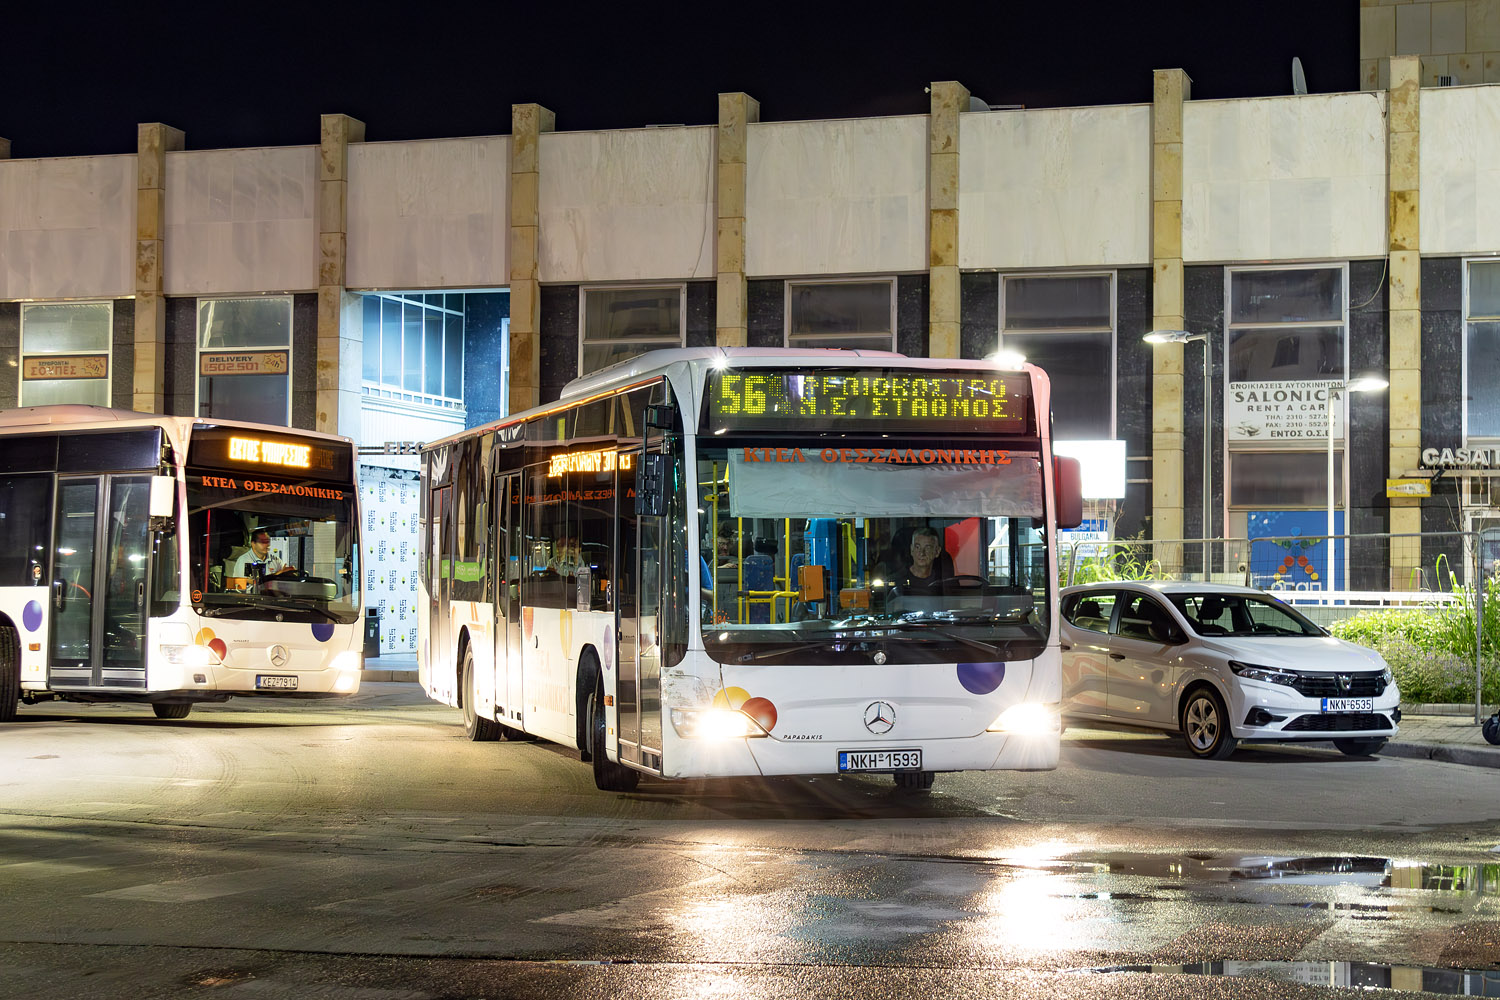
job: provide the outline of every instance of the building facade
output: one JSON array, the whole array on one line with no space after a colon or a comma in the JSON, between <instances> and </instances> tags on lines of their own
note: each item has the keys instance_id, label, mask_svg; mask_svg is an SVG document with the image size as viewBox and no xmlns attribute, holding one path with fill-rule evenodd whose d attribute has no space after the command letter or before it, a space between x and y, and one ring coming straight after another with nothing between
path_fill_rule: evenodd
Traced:
<instances>
[{"instance_id":1,"label":"building facade","mask_svg":"<svg viewBox=\"0 0 1500 1000\"><path fill-rule=\"evenodd\" d=\"M1091 511L1114 536L1166 539L1324 533L1331 451L1336 534L1500 529L1500 492L1488 489L1500 452L1500 155L1500 85L1424 86L1421 56L1380 56L1380 90L1197 102L1181 70L1157 71L1151 105L991 111L956 82L933 83L930 115L766 123L750 94L721 94L716 125L566 133L542 106L515 106L510 136L371 143L351 118L325 115L319 146L191 151L175 128L143 124L135 154L0 162L0 407L70 400L349 433L364 446L371 602L385 614L386 650L404 649L417 546L415 461L402 448L556 397L569 379L651 347L725 345L870 347L923 356L976 358L1017 350L1053 375L1057 434L1093 455L1124 454L1123 488L1102 490ZM1387 548L1378 564L1362 561L1338 584L1373 590L1431 569L1433 549ZM1382 393L1350 393L1343 384L1368 372L1390 382ZM1390 489L1388 480L1434 477L1427 498ZM1147 344L1150 331L1187 331L1188 343Z\"/></svg>"}]
</instances>

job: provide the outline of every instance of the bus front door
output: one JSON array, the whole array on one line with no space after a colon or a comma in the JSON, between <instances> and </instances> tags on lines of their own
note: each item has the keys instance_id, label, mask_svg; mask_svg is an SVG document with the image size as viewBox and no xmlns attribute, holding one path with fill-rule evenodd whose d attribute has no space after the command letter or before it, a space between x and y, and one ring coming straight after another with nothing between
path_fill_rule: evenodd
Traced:
<instances>
[{"instance_id":1,"label":"bus front door","mask_svg":"<svg viewBox=\"0 0 1500 1000\"><path fill-rule=\"evenodd\" d=\"M54 544L51 586L52 624L49 641L49 687L54 689L103 688L146 688L145 656L147 579L151 561L149 519L150 476L137 475L59 477L54 509Z\"/></svg>"},{"instance_id":2,"label":"bus front door","mask_svg":"<svg viewBox=\"0 0 1500 1000\"><path fill-rule=\"evenodd\" d=\"M496 479L495 519L500 536L497 546L495 575L498 581L497 601L496 699L503 711L502 722L515 728L524 728L524 704L522 652L522 616L519 587L526 555L521 523L521 472L503 474Z\"/></svg>"}]
</instances>

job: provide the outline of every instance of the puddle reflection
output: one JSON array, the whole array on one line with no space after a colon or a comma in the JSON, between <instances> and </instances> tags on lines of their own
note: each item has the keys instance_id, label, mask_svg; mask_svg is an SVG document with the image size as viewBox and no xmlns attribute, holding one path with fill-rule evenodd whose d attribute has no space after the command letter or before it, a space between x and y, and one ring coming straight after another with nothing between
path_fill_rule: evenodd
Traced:
<instances>
[{"instance_id":1,"label":"puddle reflection","mask_svg":"<svg viewBox=\"0 0 1500 1000\"><path fill-rule=\"evenodd\" d=\"M1397 966L1362 962L1217 961L1176 966L1131 965L1099 967L1072 971L1094 974L1148 973L1260 978L1299 984L1399 990L1443 995L1500 997L1500 971Z\"/></svg>"}]
</instances>

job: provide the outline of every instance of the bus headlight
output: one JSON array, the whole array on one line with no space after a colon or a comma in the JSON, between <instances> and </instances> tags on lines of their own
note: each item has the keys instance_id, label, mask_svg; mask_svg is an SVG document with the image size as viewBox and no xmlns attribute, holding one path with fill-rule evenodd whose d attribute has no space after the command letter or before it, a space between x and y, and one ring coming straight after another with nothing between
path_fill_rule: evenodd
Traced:
<instances>
[{"instance_id":1,"label":"bus headlight","mask_svg":"<svg viewBox=\"0 0 1500 1000\"><path fill-rule=\"evenodd\" d=\"M1055 704L1021 703L1004 710L987 729L992 732L1004 732L1015 735L1036 736L1060 733L1061 728L1059 707Z\"/></svg>"},{"instance_id":2,"label":"bus headlight","mask_svg":"<svg viewBox=\"0 0 1500 1000\"><path fill-rule=\"evenodd\" d=\"M766 737L767 733L758 723L742 712L728 709L692 709L672 708L671 713L672 724L678 735L684 739L719 740Z\"/></svg>"},{"instance_id":3,"label":"bus headlight","mask_svg":"<svg viewBox=\"0 0 1500 1000\"><path fill-rule=\"evenodd\" d=\"M158 649L166 662L187 667L205 667L219 663L218 657L209 647L202 645L161 644Z\"/></svg>"}]
</instances>

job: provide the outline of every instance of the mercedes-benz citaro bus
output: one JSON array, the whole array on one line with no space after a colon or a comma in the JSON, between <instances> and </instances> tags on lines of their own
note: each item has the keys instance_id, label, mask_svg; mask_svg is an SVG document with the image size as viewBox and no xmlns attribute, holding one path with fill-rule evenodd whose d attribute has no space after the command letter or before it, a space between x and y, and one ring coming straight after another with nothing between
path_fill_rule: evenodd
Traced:
<instances>
[{"instance_id":1,"label":"mercedes-benz citaro bus","mask_svg":"<svg viewBox=\"0 0 1500 1000\"><path fill-rule=\"evenodd\" d=\"M929 789L937 771L1055 768L1060 740L1056 527L1076 525L1082 513L1077 462L1052 456L1048 378L1040 369L865 351L708 348L651 352L571 382L557 401L424 447L419 679L431 698L461 708L469 739L542 738L578 748L601 789L629 791L643 774L665 778L885 773L904 789Z\"/></svg>"},{"instance_id":2,"label":"mercedes-benz citaro bus","mask_svg":"<svg viewBox=\"0 0 1500 1000\"><path fill-rule=\"evenodd\" d=\"M151 705L158 718L184 719L194 703L223 701L232 696L337 697L357 692L363 665L355 449L350 439L275 426L153 415L82 405L53 405L0 411L0 722L13 719L20 701L136 702Z\"/></svg>"}]
</instances>

